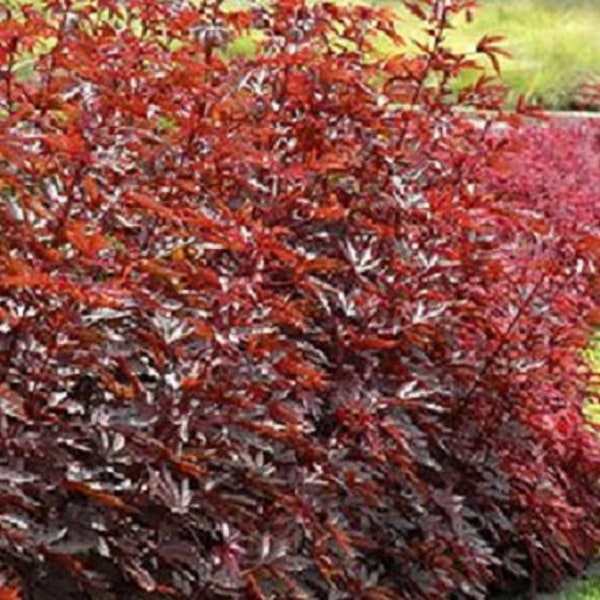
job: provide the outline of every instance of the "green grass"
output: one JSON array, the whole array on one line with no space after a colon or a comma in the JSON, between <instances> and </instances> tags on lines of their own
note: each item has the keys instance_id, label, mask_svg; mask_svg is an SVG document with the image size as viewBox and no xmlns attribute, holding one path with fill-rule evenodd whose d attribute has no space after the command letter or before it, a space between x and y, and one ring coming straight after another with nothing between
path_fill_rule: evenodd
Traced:
<instances>
[{"instance_id":1,"label":"green grass","mask_svg":"<svg viewBox=\"0 0 600 600\"><path fill-rule=\"evenodd\" d=\"M586 579L576 581L566 586L565 590L559 592L554 594L545 594L540 596L537 600L600 600L600 575L595 574Z\"/></svg>"},{"instance_id":2,"label":"green grass","mask_svg":"<svg viewBox=\"0 0 600 600\"><path fill-rule=\"evenodd\" d=\"M467 46L473 34L494 33L506 36L506 48L513 54L513 60L504 61L503 77L505 82L513 91L512 97L522 92L528 99L541 102L549 108L569 108L575 90L591 73L600 76L600 41L597 34L600 29L600 1L567 0L487 0L469 31L463 28L457 32L457 41Z\"/></svg>"},{"instance_id":3,"label":"green grass","mask_svg":"<svg viewBox=\"0 0 600 600\"><path fill-rule=\"evenodd\" d=\"M600 333L598 333L593 340L587 353L588 358L592 366L595 373L597 373L600 379ZM588 408L588 414L592 420L600 424L600 404L596 403Z\"/></svg>"},{"instance_id":4,"label":"green grass","mask_svg":"<svg viewBox=\"0 0 600 600\"><path fill-rule=\"evenodd\" d=\"M513 103L520 94L524 94L528 100L541 103L549 109L571 109L576 88L591 77L600 79L600 43L598 35L600 28L600 0L483 0L480 9L474 12L474 21L470 24L456 22L456 29L448 38L447 43L454 49L465 52L473 50L478 40L485 34L502 35L507 39L502 46L512 54L511 60L501 60L504 83L510 88L509 101ZM400 23L400 31L408 37L415 35L415 21L409 18ZM396 3L390 0L380 1L393 7ZM389 47L382 47L382 51L390 51Z\"/></svg>"},{"instance_id":5,"label":"green grass","mask_svg":"<svg viewBox=\"0 0 600 600\"><path fill-rule=\"evenodd\" d=\"M572 590L559 595L555 600L600 600L600 577L596 577L589 580L580 582L575 585Z\"/></svg>"},{"instance_id":6,"label":"green grass","mask_svg":"<svg viewBox=\"0 0 600 600\"><path fill-rule=\"evenodd\" d=\"M567 591L550 596L545 596L542 600L600 600L600 577L584 581L579 582Z\"/></svg>"}]
</instances>

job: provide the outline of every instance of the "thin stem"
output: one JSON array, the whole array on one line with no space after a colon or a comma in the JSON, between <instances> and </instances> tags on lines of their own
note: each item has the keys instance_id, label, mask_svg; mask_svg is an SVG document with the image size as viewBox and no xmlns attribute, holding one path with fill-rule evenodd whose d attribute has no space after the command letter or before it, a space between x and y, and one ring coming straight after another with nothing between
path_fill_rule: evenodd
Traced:
<instances>
[{"instance_id":1,"label":"thin stem","mask_svg":"<svg viewBox=\"0 0 600 600\"><path fill-rule=\"evenodd\" d=\"M9 117L13 115L14 110L13 89L13 81L14 73L15 57L18 45L18 40L15 36L11 41L8 60L6 76L7 112Z\"/></svg>"},{"instance_id":2,"label":"thin stem","mask_svg":"<svg viewBox=\"0 0 600 600\"><path fill-rule=\"evenodd\" d=\"M505 347L508 337L517 325L526 310L530 305L546 278L545 272L541 276L525 299L522 302L496 347L493 352L489 355L471 387L463 399L458 411L458 416L462 415L468 405L470 400L480 384L482 379L486 374L495 361L498 356Z\"/></svg>"},{"instance_id":3,"label":"thin stem","mask_svg":"<svg viewBox=\"0 0 600 600\"><path fill-rule=\"evenodd\" d=\"M447 26L447 10L443 9L435 35L432 48L428 53L426 65L415 89L409 102L410 111L413 111L418 101L425 82L428 76L434 59L437 55L440 46L444 38ZM405 138L408 132L409 119L405 118L402 130L399 139L398 148L402 149Z\"/></svg>"}]
</instances>

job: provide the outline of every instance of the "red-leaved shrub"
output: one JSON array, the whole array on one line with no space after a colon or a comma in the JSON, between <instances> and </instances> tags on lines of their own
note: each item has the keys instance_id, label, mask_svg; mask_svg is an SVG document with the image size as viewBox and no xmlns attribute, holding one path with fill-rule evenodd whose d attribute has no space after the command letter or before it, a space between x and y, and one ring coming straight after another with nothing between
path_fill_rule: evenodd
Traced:
<instances>
[{"instance_id":1,"label":"red-leaved shrub","mask_svg":"<svg viewBox=\"0 0 600 600\"><path fill-rule=\"evenodd\" d=\"M429 31L428 43L404 45L387 10L285 0L228 12L219 0L196 3L166 0L48 0L0 10L0 111L0 560L15 599L20 583L25 598L130 598L393 600L487 598L499 591L550 587L584 567L599 543L600 454L597 434L581 414L590 376L581 352L598 317L593 298L599 264L598 190L564 186L546 202L560 175L543 161L535 180L520 170L519 149L528 147L519 118L501 111L501 89L484 78L452 98L451 81L479 57L496 61L498 38L484 37L473 56L455 54L443 42L451 20L474 8L471 0L404 2ZM382 57L371 50L376 35L397 43L397 55ZM228 51L232 43L250 34L257 49L247 57ZM574 196L578 206L567 226L563 219Z\"/></svg>"}]
</instances>

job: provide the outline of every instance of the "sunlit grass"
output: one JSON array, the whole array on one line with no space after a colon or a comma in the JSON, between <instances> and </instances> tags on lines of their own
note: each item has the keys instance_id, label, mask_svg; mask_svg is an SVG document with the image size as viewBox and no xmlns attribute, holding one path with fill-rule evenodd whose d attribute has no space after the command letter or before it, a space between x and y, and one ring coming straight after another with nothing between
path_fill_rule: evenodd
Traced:
<instances>
[{"instance_id":1,"label":"sunlit grass","mask_svg":"<svg viewBox=\"0 0 600 600\"><path fill-rule=\"evenodd\" d=\"M579 582L573 589L573 590L560 595L556 600L600 600L600 576L586 581Z\"/></svg>"},{"instance_id":2,"label":"sunlit grass","mask_svg":"<svg viewBox=\"0 0 600 600\"><path fill-rule=\"evenodd\" d=\"M475 11L473 23L458 22L454 31L448 36L447 45L460 52L472 52L478 40L485 34L503 35L506 39L502 46L513 55L510 60L501 59L503 81L510 90L509 101L514 102L520 94L524 94L528 100L541 103L551 109L572 108L574 96L579 85L593 76L600 77L600 0L483 0L480 9ZM400 31L408 37L415 37L416 20L402 16L399 25ZM381 51L392 51L391 47L382 44ZM400 3L390 1L384 3L392 7Z\"/></svg>"},{"instance_id":3,"label":"sunlit grass","mask_svg":"<svg viewBox=\"0 0 600 600\"><path fill-rule=\"evenodd\" d=\"M462 28L456 33L457 44L468 45L473 36L491 32L506 36L505 46L513 55L513 60L504 61L503 76L505 82L515 94L522 93L530 100L539 101L550 108L569 108L577 87L591 74L600 75L600 2L529 0L488 0L483 5L470 30Z\"/></svg>"},{"instance_id":4,"label":"sunlit grass","mask_svg":"<svg viewBox=\"0 0 600 600\"><path fill-rule=\"evenodd\" d=\"M540 596L538 600L600 600L600 576L595 575L587 579L583 579L572 583L563 591L553 594L545 594Z\"/></svg>"},{"instance_id":5,"label":"sunlit grass","mask_svg":"<svg viewBox=\"0 0 600 600\"><path fill-rule=\"evenodd\" d=\"M598 374L598 378L600 378L600 333L598 333L592 341L590 345L590 348L587 353L587 357L591 365L594 372ZM600 424L600 404L596 403L594 404L590 404L587 410L587 413L592 420Z\"/></svg>"}]
</instances>

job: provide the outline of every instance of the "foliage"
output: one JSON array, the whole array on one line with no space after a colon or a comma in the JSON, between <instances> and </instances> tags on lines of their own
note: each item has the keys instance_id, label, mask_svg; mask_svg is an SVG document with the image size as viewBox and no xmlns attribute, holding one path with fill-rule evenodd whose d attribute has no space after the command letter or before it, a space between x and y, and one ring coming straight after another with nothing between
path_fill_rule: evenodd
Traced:
<instances>
[{"instance_id":1,"label":"foliage","mask_svg":"<svg viewBox=\"0 0 600 600\"><path fill-rule=\"evenodd\" d=\"M51 0L4 10L1 31L0 203L0 556L14 597L18 580L26 597L78 598L111 592L150 598L255 599L278 598L395 599L484 598L499 590L550 587L584 567L600 540L598 515L600 451L596 434L581 412L591 376L582 352L598 315L594 308L600 247L597 222L587 219L598 193L588 188L570 219L525 176L505 177L525 143L517 115L502 113L498 86L484 79L461 91L459 107L448 104L450 83L473 62L443 44L452 19L473 7L471 0L405 2L429 31L427 43L405 47L387 10L279 0L268 6L225 12L219 2L140 0L85 3ZM255 55L222 60L227 45L254 32L262 42ZM368 50L374 35L387 35L396 45L395 56L374 59ZM487 36L476 46L480 56L497 65L499 39ZM18 75L23 59L33 61L28 77ZM464 106L485 111L479 120L465 115Z\"/></svg>"}]
</instances>

